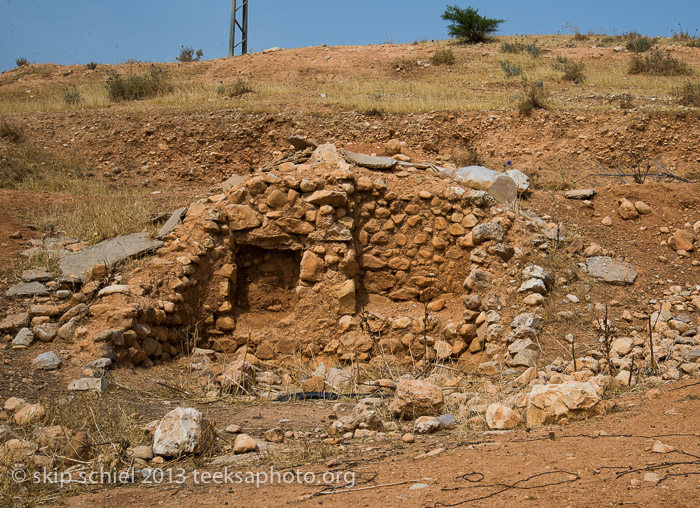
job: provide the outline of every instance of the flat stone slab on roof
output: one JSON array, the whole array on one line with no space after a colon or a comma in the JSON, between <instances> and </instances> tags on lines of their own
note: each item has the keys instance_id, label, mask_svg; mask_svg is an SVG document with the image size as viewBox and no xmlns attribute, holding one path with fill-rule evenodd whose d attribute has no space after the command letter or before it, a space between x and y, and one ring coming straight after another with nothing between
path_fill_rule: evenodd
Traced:
<instances>
[{"instance_id":1,"label":"flat stone slab on roof","mask_svg":"<svg viewBox=\"0 0 700 508\"><path fill-rule=\"evenodd\" d=\"M61 259L59 266L63 274L67 276L81 277L96 264L103 264L110 266L153 249L157 249L163 245L162 241L149 239L148 233L142 232L106 240L84 250L67 255Z\"/></svg>"}]
</instances>

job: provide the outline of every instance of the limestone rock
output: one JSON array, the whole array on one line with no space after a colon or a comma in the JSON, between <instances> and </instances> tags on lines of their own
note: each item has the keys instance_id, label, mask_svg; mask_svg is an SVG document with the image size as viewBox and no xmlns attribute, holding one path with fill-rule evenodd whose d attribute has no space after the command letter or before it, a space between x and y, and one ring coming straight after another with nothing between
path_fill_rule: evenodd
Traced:
<instances>
[{"instance_id":1,"label":"limestone rock","mask_svg":"<svg viewBox=\"0 0 700 508\"><path fill-rule=\"evenodd\" d=\"M339 315L354 315L356 308L356 292L355 281L351 279L343 283L337 290L337 295L339 306Z\"/></svg>"},{"instance_id":2,"label":"limestone rock","mask_svg":"<svg viewBox=\"0 0 700 508\"><path fill-rule=\"evenodd\" d=\"M30 326L31 318L28 312L21 312L19 313L10 314L0 321L0 332L14 332L26 327Z\"/></svg>"},{"instance_id":3,"label":"limestone rock","mask_svg":"<svg viewBox=\"0 0 700 508\"><path fill-rule=\"evenodd\" d=\"M109 386L109 383L106 377L98 378L91 378L81 378L73 381L69 384L67 389L70 391L83 391L106 392Z\"/></svg>"},{"instance_id":4,"label":"limestone rock","mask_svg":"<svg viewBox=\"0 0 700 508\"><path fill-rule=\"evenodd\" d=\"M235 439L233 448L234 454L242 454L254 452L258 450L258 445L256 441L251 437L246 434L242 433L237 435Z\"/></svg>"},{"instance_id":5,"label":"limestone rock","mask_svg":"<svg viewBox=\"0 0 700 508\"><path fill-rule=\"evenodd\" d=\"M343 154L347 162L354 165L372 169L391 169L396 165L397 161L390 157L376 157L344 150Z\"/></svg>"},{"instance_id":6,"label":"limestone rock","mask_svg":"<svg viewBox=\"0 0 700 508\"><path fill-rule=\"evenodd\" d=\"M475 246L488 241L492 240L498 243L502 242L505 233L500 224L493 222L481 224L474 227L472 231L472 238Z\"/></svg>"},{"instance_id":7,"label":"limestone rock","mask_svg":"<svg viewBox=\"0 0 700 508\"><path fill-rule=\"evenodd\" d=\"M300 270L300 279L307 281L319 281L325 269L324 261L317 255L310 251L306 251L302 258Z\"/></svg>"},{"instance_id":8,"label":"limestone rock","mask_svg":"<svg viewBox=\"0 0 700 508\"><path fill-rule=\"evenodd\" d=\"M592 257L587 259L587 265L588 273L593 277L601 280L607 283L617 285L629 285L633 284L637 277L637 273L631 265L623 260L604 256Z\"/></svg>"},{"instance_id":9,"label":"limestone rock","mask_svg":"<svg viewBox=\"0 0 700 508\"><path fill-rule=\"evenodd\" d=\"M619 215L625 220L630 220L638 218L639 214L633 203L631 201L624 199L620 204L618 211Z\"/></svg>"},{"instance_id":10,"label":"limestone rock","mask_svg":"<svg viewBox=\"0 0 700 508\"><path fill-rule=\"evenodd\" d=\"M214 439L214 430L209 421L198 411L192 408L185 408L179 407L165 415L154 432L153 453L157 455L169 457L203 452L210 447Z\"/></svg>"},{"instance_id":11,"label":"limestone rock","mask_svg":"<svg viewBox=\"0 0 700 508\"><path fill-rule=\"evenodd\" d=\"M634 204L635 208L640 215L646 215L651 213L652 211L651 207L649 205L642 201L636 201Z\"/></svg>"},{"instance_id":12,"label":"limestone rock","mask_svg":"<svg viewBox=\"0 0 700 508\"><path fill-rule=\"evenodd\" d=\"M498 403L489 404L486 414L486 421L489 428L499 430L507 430L515 428L521 423L521 418L517 412L506 406Z\"/></svg>"},{"instance_id":13,"label":"limestone rock","mask_svg":"<svg viewBox=\"0 0 700 508\"><path fill-rule=\"evenodd\" d=\"M561 384L543 385L535 385L529 394L527 400L527 421L528 427L535 427L564 417L581 416L586 416L594 414L603 414L605 410L601 400L591 383L575 382L566 382Z\"/></svg>"},{"instance_id":14,"label":"limestone rock","mask_svg":"<svg viewBox=\"0 0 700 508\"><path fill-rule=\"evenodd\" d=\"M228 219L229 228L233 231L242 231L259 227L262 223L261 215L248 205L236 204L231 204L225 207L225 211Z\"/></svg>"},{"instance_id":15,"label":"limestone rock","mask_svg":"<svg viewBox=\"0 0 700 508\"><path fill-rule=\"evenodd\" d=\"M49 351L40 354L32 361L32 365L39 370L53 370L58 369L62 364L62 360L55 352Z\"/></svg>"},{"instance_id":16,"label":"limestone rock","mask_svg":"<svg viewBox=\"0 0 700 508\"><path fill-rule=\"evenodd\" d=\"M595 189L579 189L575 190L570 190L565 192L564 196L568 199L583 200L587 200L593 198L597 193Z\"/></svg>"},{"instance_id":17,"label":"limestone rock","mask_svg":"<svg viewBox=\"0 0 700 508\"><path fill-rule=\"evenodd\" d=\"M347 202L347 194L344 192L325 190L318 190L305 199L306 201L312 204L320 206L327 205L337 208L338 207L343 207Z\"/></svg>"},{"instance_id":18,"label":"limestone rock","mask_svg":"<svg viewBox=\"0 0 700 508\"><path fill-rule=\"evenodd\" d=\"M410 419L421 416L435 416L440 414L444 401L443 391L436 385L428 381L418 380L401 380L397 385L394 399L391 404L390 408L392 412L397 418Z\"/></svg>"},{"instance_id":19,"label":"limestone rock","mask_svg":"<svg viewBox=\"0 0 700 508\"><path fill-rule=\"evenodd\" d=\"M12 341L12 346L16 348L26 347L30 345L34 339L34 335L29 328L22 328L17 334Z\"/></svg>"},{"instance_id":20,"label":"limestone rock","mask_svg":"<svg viewBox=\"0 0 700 508\"><path fill-rule=\"evenodd\" d=\"M40 282L22 282L10 287L6 292L6 296L11 297L24 297L42 296L50 294L48 288Z\"/></svg>"},{"instance_id":21,"label":"limestone rock","mask_svg":"<svg viewBox=\"0 0 700 508\"><path fill-rule=\"evenodd\" d=\"M688 252L692 251L694 247L693 242L693 235L690 231L681 229L675 232L673 236L670 238L668 243L671 248L675 250L682 250Z\"/></svg>"},{"instance_id":22,"label":"limestone rock","mask_svg":"<svg viewBox=\"0 0 700 508\"><path fill-rule=\"evenodd\" d=\"M16 412L13 417L16 424L22 426L42 420L45 415L45 409L43 405L39 404L32 404L23 407Z\"/></svg>"},{"instance_id":23,"label":"limestone rock","mask_svg":"<svg viewBox=\"0 0 700 508\"><path fill-rule=\"evenodd\" d=\"M524 193L528 191L530 187L530 179L526 174L519 170L516 169L506 170L505 174L511 178L516 184L518 191L520 194Z\"/></svg>"}]
</instances>

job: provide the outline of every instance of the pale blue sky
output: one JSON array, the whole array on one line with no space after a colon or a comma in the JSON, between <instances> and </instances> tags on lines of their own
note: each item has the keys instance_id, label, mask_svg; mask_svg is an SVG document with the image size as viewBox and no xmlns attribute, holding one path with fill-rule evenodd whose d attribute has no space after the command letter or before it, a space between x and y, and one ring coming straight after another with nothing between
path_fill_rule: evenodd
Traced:
<instances>
[{"instance_id":1,"label":"pale blue sky","mask_svg":"<svg viewBox=\"0 0 700 508\"><path fill-rule=\"evenodd\" d=\"M501 1L413 0L250 0L250 25L249 50L256 51L275 46L288 48L313 45L376 44L389 40L398 43L447 38L446 23L440 17L447 4L477 7L482 15L505 19L499 34L546 34L560 32L567 23L583 32L591 30L613 34L634 31L649 35L668 36L682 24L684 30L694 33L700 26L700 2L695 0L583 0L575 2L558 0L507 0ZM0 70L12 69L18 56L39 63L82 64L92 61L100 63L116 63L130 59L154 61L174 61L182 44L203 49L205 59L227 56L230 9L230 0L0 0Z\"/></svg>"}]
</instances>

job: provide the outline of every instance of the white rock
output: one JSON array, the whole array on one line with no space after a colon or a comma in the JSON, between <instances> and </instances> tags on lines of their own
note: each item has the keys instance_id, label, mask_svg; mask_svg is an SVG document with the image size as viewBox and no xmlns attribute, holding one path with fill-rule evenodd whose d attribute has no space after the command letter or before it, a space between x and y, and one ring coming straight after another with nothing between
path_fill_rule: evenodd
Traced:
<instances>
[{"instance_id":1,"label":"white rock","mask_svg":"<svg viewBox=\"0 0 700 508\"><path fill-rule=\"evenodd\" d=\"M178 407L166 415L160 422L154 433L153 454L169 457L203 452L212 444L214 437L213 428L208 420L196 409Z\"/></svg>"}]
</instances>

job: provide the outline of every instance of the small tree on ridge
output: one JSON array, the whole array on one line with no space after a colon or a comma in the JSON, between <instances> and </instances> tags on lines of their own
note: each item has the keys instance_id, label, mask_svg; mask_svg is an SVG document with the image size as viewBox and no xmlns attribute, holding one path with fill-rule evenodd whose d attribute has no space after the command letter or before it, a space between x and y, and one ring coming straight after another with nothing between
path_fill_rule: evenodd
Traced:
<instances>
[{"instance_id":1,"label":"small tree on ridge","mask_svg":"<svg viewBox=\"0 0 700 508\"><path fill-rule=\"evenodd\" d=\"M448 28L450 36L458 38L462 40L466 43L475 43L485 41L491 33L497 31L499 25L505 21L501 19L489 18L484 17L478 14L478 9L470 7L463 9L455 5L456 6L447 6L446 11L442 14L442 19L451 22Z\"/></svg>"}]
</instances>

